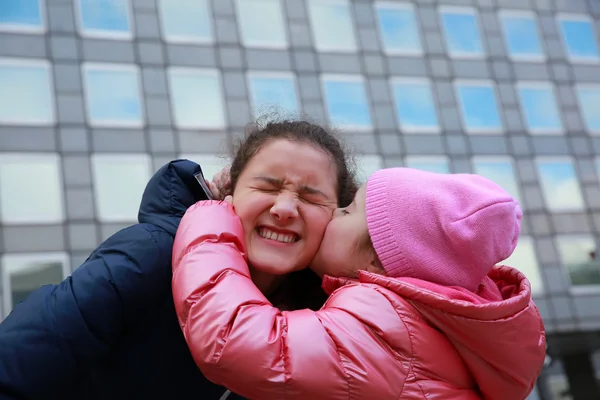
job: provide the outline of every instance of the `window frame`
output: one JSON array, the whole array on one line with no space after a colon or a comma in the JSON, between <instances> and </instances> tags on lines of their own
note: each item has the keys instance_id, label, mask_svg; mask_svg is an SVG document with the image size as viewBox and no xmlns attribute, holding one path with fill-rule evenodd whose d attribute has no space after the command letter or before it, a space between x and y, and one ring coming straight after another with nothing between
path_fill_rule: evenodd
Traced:
<instances>
[{"instance_id":1,"label":"window frame","mask_svg":"<svg viewBox=\"0 0 600 400\"><path fill-rule=\"evenodd\" d=\"M222 159L220 164L214 163L213 160L217 160L222 158L219 154L215 153L186 152L178 153L178 159L186 159L192 161L196 163L202 167L208 163L212 166L217 167L223 168L230 165L230 159ZM205 179L212 180L213 177L208 177L204 175ZM203 175L205 172L203 169Z\"/></svg>"},{"instance_id":2,"label":"window frame","mask_svg":"<svg viewBox=\"0 0 600 400\"><path fill-rule=\"evenodd\" d=\"M0 32L5 33L11 33L34 34L45 34L48 30L48 19L47 14L46 3L42 0L37 0L40 17L41 26L32 26L23 24L15 23L0 23Z\"/></svg>"},{"instance_id":3,"label":"window frame","mask_svg":"<svg viewBox=\"0 0 600 400\"><path fill-rule=\"evenodd\" d=\"M375 129L372 109L367 89L366 80L364 76L360 74L321 73L320 78L323 101L326 113L327 120L330 126L334 126L340 129L345 130L359 132L373 132ZM328 104L329 97L327 93L326 86L327 81L341 82L354 83L358 83L362 84L365 96L365 101L370 120L370 124L368 127L358 125L337 123L332 120Z\"/></svg>"},{"instance_id":4,"label":"window frame","mask_svg":"<svg viewBox=\"0 0 600 400\"><path fill-rule=\"evenodd\" d=\"M283 30L283 41L259 41L249 40L245 37L244 32L242 19L241 15L246 15L240 11L240 2L250 1L252 0L233 0L234 5L237 28L239 32L240 42L244 48L255 49L262 49L285 50L290 47L290 39L288 31L286 17L284 7L281 0L267 0L277 4L281 15L282 26Z\"/></svg>"},{"instance_id":5,"label":"window frame","mask_svg":"<svg viewBox=\"0 0 600 400\"><path fill-rule=\"evenodd\" d=\"M18 253L5 253L0 256L1 281L2 295L2 309L4 316L0 311L0 321L9 315L15 305L12 304L12 294L11 275L6 267L7 262L6 261L7 258L19 258L33 262L62 262L63 279L66 279L71 273L71 269L69 256L67 252L55 251L50 252Z\"/></svg>"},{"instance_id":6,"label":"window frame","mask_svg":"<svg viewBox=\"0 0 600 400\"><path fill-rule=\"evenodd\" d=\"M444 154L445 155L408 155L403 158L403 165L408 168L417 169L409 165L409 162L426 163L434 163L442 161L447 165L448 169L447 174L453 174L453 167L449 156Z\"/></svg>"},{"instance_id":7,"label":"window frame","mask_svg":"<svg viewBox=\"0 0 600 400\"><path fill-rule=\"evenodd\" d=\"M579 178L576 164L572 156L538 156L533 158L535 166L535 170L543 200L543 204L546 211L551 214L578 213L585 213L587 208L587 207L580 178ZM579 188L579 194L581 195L582 207L580 208L572 206L571 207L555 208L549 206L547 199L547 197L544 191L542 176L539 166L540 162L552 163L565 162L569 162L573 168L574 175Z\"/></svg>"},{"instance_id":8,"label":"window frame","mask_svg":"<svg viewBox=\"0 0 600 400\"><path fill-rule=\"evenodd\" d=\"M456 97L458 111L461 119L462 125L466 133L471 134L482 134L486 135L491 134L503 134L505 131L505 123L499 95L496 83L495 81L487 79L457 79L453 81L454 93ZM462 86L471 87L480 87L484 86L490 88L492 92L500 125L499 127L488 128L482 127L469 127L467 123L466 112L460 93L460 89Z\"/></svg>"},{"instance_id":9,"label":"window frame","mask_svg":"<svg viewBox=\"0 0 600 400\"><path fill-rule=\"evenodd\" d=\"M374 6L375 16L378 33L378 36L382 49L386 55L391 56L403 55L408 56L424 56L423 41L423 36L422 31L417 14L416 8L413 3L395 2L389 1L375 1ZM409 11L412 13L419 42L419 50L414 50L398 49L390 48L386 44L383 34L383 28L379 16L380 9L392 9L405 11Z\"/></svg>"},{"instance_id":10,"label":"window frame","mask_svg":"<svg viewBox=\"0 0 600 400\"><path fill-rule=\"evenodd\" d=\"M212 68L201 68L178 66L167 66L166 71L167 82L169 101L169 106L171 107L172 119L172 123L175 128L181 130L226 130L228 123L228 118L222 73L220 69ZM173 97L172 74L178 74L178 73L203 77L215 78L219 92L220 99L214 101L219 101L222 112L222 124L213 124L215 125L203 124L198 125L190 124L182 124L177 121L175 108L173 102Z\"/></svg>"},{"instance_id":11,"label":"window frame","mask_svg":"<svg viewBox=\"0 0 600 400\"><path fill-rule=\"evenodd\" d=\"M585 14L575 13L556 13L555 20L557 25L561 43L567 59L574 64L596 64L600 63L600 44L598 38L598 33L595 25L595 21ZM567 43L562 24L564 21L577 22L585 22L590 25L592 32L592 37L595 42L598 54L593 57L581 57L572 55Z\"/></svg>"},{"instance_id":12,"label":"window frame","mask_svg":"<svg viewBox=\"0 0 600 400\"><path fill-rule=\"evenodd\" d=\"M569 293L573 295L579 295L596 294L600 293L600 284L584 285L574 285L571 278L570 270L565 264L562 258L560 248L560 243L561 239L567 239L570 241L575 241L583 239L591 239L598 250L598 239L592 234L577 233L575 234L557 234L553 239L557 254L559 257L560 267L564 275L568 288Z\"/></svg>"},{"instance_id":13,"label":"window frame","mask_svg":"<svg viewBox=\"0 0 600 400\"><path fill-rule=\"evenodd\" d=\"M516 93L522 118L527 132L532 135L561 135L565 133L565 127L563 118L559 104L556 96L557 92L553 83L546 81L527 81L517 81L515 84ZM556 107L557 115L561 127L551 129L537 128L532 128L529 123L525 106L522 100L521 93L521 89L548 89L552 92L552 96Z\"/></svg>"},{"instance_id":14,"label":"window frame","mask_svg":"<svg viewBox=\"0 0 600 400\"><path fill-rule=\"evenodd\" d=\"M596 129L591 129L588 124L586 117L583 111L584 110L583 105L579 91L581 89L593 89L597 90L600 98L600 84L596 83L590 83L576 82L574 86L575 93L576 99L577 97L578 110L584 124L585 130L591 135L595 136L600 134L600 126Z\"/></svg>"},{"instance_id":15,"label":"window frame","mask_svg":"<svg viewBox=\"0 0 600 400\"><path fill-rule=\"evenodd\" d=\"M54 77L53 65L49 60L43 59L36 59L4 57L0 57L0 70L3 66L20 67L34 67L45 68L48 76L48 86L50 97L50 119L40 119L25 121L26 120L10 119L0 119L0 125L13 126L28 126L41 127L54 126L57 122L58 117Z\"/></svg>"},{"instance_id":16,"label":"window frame","mask_svg":"<svg viewBox=\"0 0 600 400\"><path fill-rule=\"evenodd\" d=\"M443 41L446 51L446 52L451 59L476 60L485 59L487 55L485 39L482 33L482 29L479 12L475 7L469 6L440 5L437 9L440 26L440 30L443 37L442 41ZM475 53L452 50L448 39L448 35L444 21L444 14L472 15L479 35L479 40L482 48L481 52Z\"/></svg>"},{"instance_id":17,"label":"window frame","mask_svg":"<svg viewBox=\"0 0 600 400\"><path fill-rule=\"evenodd\" d=\"M152 156L147 153L134 153L130 152L122 153L95 152L90 155L90 166L91 170L94 210L97 220L101 223L107 224L118 223L132 223L137 221L137 214L132 216L131 219L111 216L107 217L103 216L102 208L100 204L101 200L100 192L103 191L98 181L98 166L95 161L99 158L105 158L112 157L113 159L120 158L131 161L135 159L138 161L142 161L147 164L148 177L144 183L144 186L151 177L154 171ZM144 194L140 193L140 200Z\"/></svg>"},{"instance_id":18,"label":"window frame","mask_svg":"<svg viewBox=\"0 0 600 400\"><path fill-rule=\"evenodd\" d=\"M440 120L441 116L438 108L438 103L431 78L415 77L400 77L394 76L389 79L392 100L394 107L394 112L396 115L396 121L397 125L402 132L421 134L439 134L442 130L440 124ZM416 126L404 124L397 109L395 90L395 84L416 86L425 85L428 87L431 96L434 114L435 114L437 124L434 126Z\"/></svg>"},{"instance_id":19,"label":"window frame","mask_svg":"<svg viewBox=\"0 0 600 400\"><path fill-rule=\"evenodd\" d=\"M318 53L345 54L357 54L360 50L360 45L356 27L356 23L354 20L352 5L349 0L307 0L307 15L309 27L314 49ZM319 42L316 26L312 16L311 5L315 3L332 4L344 4L348 9L353 41L351 48L342 48L325 45Z\"/></svg>"},{"instance_id":20,"label":"window frame","mask_svg":"<svg viewBox=\"0 0 600 400\"><path fill-rule=\"evenodd\" d=\"M83 20L83 8L81 2L83 0L74 0L75 5L74 9L77 31L79 35L86 38L128 41L133 40L135 36L135 21L132 2L134 0L124 0L127 4L126 11L127 9L127 19L129 27L129 32L118 32L102 29L88 29L84 27ZM160 15L156 17L160 19ZM158 9L156 13L159 13Z\"/></svg>"},{"instance_id":21,"label":"window frame","mask_svg":"<svg viewBox=\"0 0 600 400\"><path fill-rule=\"evenodd\" d=\"M502 9L498 11L498 16L507 55L512 62L545 62L547 58L543 39L543 35L539 25L539 21L536 13L531 11L511 9ZM511 18L530 19L534 23L538 41L541 49L541 54L526 54L520 55L511 53L506 27L504 23L504 18Z\"/></svg>"},{"instance_id":22,"label":"window frame","mask_svg":"<svg viewBox=\"0 0 600 400\"><path fill-rule=\"evenodd\" d=\"M171 35L168 34L165 26L164 17L164 13L162 4L171 1L169 0L157 0L157 5L156 5L161 35L162 39L167 43L174 44L211 44L215 43L215 33L214 20L212 12L212 5L210 0L203 0L206 7L208 18L209 38L199 38L191 36Z\"/></svg>"},{"instance_id":23,"label":"window frame","mask_svg":"<svg viewBox=\"0 0 600 400\"><path fill-rule=\"evenodd\" d=\"M259 117L254 114L256 107L252 86L252 78L278 78L291 79L292 82L293 92L296 102L297 109L295 114L301 114L303 109L296 74L292 71L278 71L256 70L248 70L246 74L246 83L249 95L250 111L254 118Z\"/></svg>"},{"instance_id":24,"label":"window frame","mask_svg":"<svg viewBox=\"0 0 600 400\"><path fill-rule=\"evenodd\" d=\"M89 126L96 128L143 128L146 124L146 120L145 99L141 74L141 69L139 65L135 64L104 63L96 62L85 62L81 64L81 69L83 85L83 92L87 122ZM88 78L87 74L88 70L95 70L121 72L128 72L133 73L137 83L138 89L138 97L140 108L140 121L123 121L115 120L99 121L95 118L93 118L88 97L90 93L88 85Z\"/></svg>"}]
</instances>

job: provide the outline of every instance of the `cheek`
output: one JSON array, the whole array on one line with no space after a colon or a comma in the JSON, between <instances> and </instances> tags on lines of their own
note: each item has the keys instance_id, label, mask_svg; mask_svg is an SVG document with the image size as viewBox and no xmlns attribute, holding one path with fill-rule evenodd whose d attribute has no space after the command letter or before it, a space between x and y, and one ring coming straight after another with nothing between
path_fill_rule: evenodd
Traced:
<instances>
[{"instance_id":1,"label":"cheek","mask_svg":"<svg viewBox=\"0 0 600 400\"><path fill-rule=\"evenodd\" d=\"M306 225L306 229L307 237L312 245L318 247L323 239L326 230L332 219L332 210L313 207L307 207L307 210L304 214L304 221Z\"/></svg>"},{"instance_id":2,"label":"cheek","mask_svg":"<svg viewBox=\"0 0 600 400\"><path fill-rule=\"evenodd\" d=\"M233 205L236 213L240 219L245 230L253 228L258 218L264 211L269 209L269 196L262 193L254 192L247 192L234 196Z\"/></svg>"}]
</instances>

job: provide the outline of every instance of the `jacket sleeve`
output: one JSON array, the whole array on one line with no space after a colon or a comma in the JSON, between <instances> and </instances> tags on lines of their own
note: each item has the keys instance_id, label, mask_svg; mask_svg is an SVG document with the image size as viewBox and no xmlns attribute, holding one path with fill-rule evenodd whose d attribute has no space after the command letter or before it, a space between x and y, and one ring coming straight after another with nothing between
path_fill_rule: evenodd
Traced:
<instances>
[{"instance_id":1,"label":"jacket sleeve","mask_svg":"<svg viewBox=\"0 0 600 400\"><path fill-rule=\"evenodd\" d=\"M245 248L241 223L228 202L198 202L189 209L183 219L175 239L173 258L173 289L175 306L180 324L195 361L208 379L250 399L299 399L318 398L337 399L398 398L406 373L388 346L372 344L385 341L383 333L360 315L373 307L397 316L390 302L376 290L360 285L340 290L330 298L322 311L302 310L283 312L273 306L251 281L245 257Z\"/></svg>"},{"instance_id":2,"label":"jacket sleeve","mask_svg":"<svg viewBox=\"0 0 600 400\"><path fill-rule=\"evenodd\" d=\"M150 225L138 224L116 233L94 252L73 274L58 285L48 285L37 290L15 308L0 325L0 397L4 399L43 399L60 398L79 382L93 364L108 354L128 328L133 326L153 309L154 302L170 290L172 237L165 232L157 230Z\"/></svg>"}]
</instances>

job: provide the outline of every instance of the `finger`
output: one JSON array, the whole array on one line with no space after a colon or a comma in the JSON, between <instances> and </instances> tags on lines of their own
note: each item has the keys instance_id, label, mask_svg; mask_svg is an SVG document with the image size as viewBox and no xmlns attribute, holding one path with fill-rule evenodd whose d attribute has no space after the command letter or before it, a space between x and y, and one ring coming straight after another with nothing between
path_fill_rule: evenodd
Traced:
<instances>
[{"instance_id":1,"label":"finger","mask_svg":"<svg viewBox=\"0 0 600 400\"><path fill-rule=\"evenodd\" d=\"M230 195L229 195L225 197L224 201L225 201L231 204L233 203L233 197Z\"/></svg>"}]
</instances>

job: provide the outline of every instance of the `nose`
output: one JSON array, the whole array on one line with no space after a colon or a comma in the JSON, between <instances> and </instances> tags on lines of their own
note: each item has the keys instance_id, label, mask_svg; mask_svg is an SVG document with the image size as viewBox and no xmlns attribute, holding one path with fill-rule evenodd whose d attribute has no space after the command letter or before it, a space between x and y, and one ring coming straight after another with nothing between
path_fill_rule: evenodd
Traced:
<instances>
[{"instance_id":1,"label":"nose","mask_svg":"<svg viewBox=\"0 0 600 400\"><path fill-rule=\"evenodd\" d=\"M290 219L298 217L298 210L297 203L298 199L291 195L283 193L278 195L273 205L270 210L271 214L275 216L279 219L284 221Z\"/></svg>"}]
</instances>

